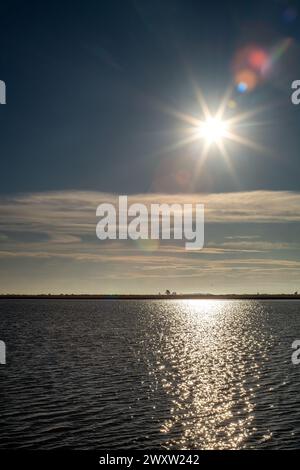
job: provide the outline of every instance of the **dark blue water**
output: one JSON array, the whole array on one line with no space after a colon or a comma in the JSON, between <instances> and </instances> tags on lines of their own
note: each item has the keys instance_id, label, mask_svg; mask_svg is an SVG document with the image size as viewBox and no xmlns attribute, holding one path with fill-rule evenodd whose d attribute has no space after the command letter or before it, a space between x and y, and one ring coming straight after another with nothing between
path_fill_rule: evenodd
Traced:
<instances>
[{"instance_id":1,"label":"dark blue water","mask_svg":"<svg viewBox=\"0 0 300 470\"><path fill-rule=\"evenodd\" d=\"M0 365L0 448L50 449L65 447L75 449L222 449L255 448L296 449L300 441L300 367L292 364L291 360L293 340L300 339L300 302L296 301L125 301L75 301L63 300L5 301L0 302L0 339L7 343L7 365Z\"/></svg>"}]
</instances>

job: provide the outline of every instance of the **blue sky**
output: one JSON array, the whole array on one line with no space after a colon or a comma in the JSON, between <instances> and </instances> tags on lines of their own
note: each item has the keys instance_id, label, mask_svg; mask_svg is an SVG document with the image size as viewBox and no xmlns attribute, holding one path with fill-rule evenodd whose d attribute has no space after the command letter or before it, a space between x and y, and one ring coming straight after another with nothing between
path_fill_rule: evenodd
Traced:
<instances>
[{"instance_id":1,"label":"blue sky","mask_svg":"<svg viewBox=\"0 0 300 470\"><path fill-rule=\"evenodd\" d=\"M300 13L297 2L266 1L240 2L200 2L192 0L121 0L105 2L54 1L50 2L18 1L2 2L0 76L7 84L7 104L0 107L0 292L156 292L168 288L182 292L221 292L294 291L299 289L299 182L300 108L291 104L291 82L300 78ZM169 194L179 203L189 192L192 200L205 201L208 216L205 228L205 251L190 255L176 245L163 243L152 252L131 242L103 244L95 237L96 208L103 200L117 194L128 194L148 201L160 195L162 200ZM202 111L194 89L200 89L212 111L217 110L228 86L232 86L228 111L230 118L250 113L234 130L254 147L231 141L226 143L229 158L227 162L216 146L212 146L199 170L202 142L196 141L187 145L176 145L184 137L187 125L178 114L201 118ZM270 69L247 94L237 92L235 65L240 53L248 47L264 50L270 59ZM222 215L216 220L210 217L211 211ZM235 218L230 215L234 204L242 205L234 208Z\"/></svg>"}]
</instances>

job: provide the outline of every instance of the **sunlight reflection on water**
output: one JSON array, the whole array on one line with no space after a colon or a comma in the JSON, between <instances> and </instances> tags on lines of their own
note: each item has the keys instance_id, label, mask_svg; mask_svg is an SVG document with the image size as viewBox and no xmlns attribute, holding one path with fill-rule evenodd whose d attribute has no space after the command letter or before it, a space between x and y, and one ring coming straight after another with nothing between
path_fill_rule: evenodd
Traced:
<instances>
[{"instance_id":1,"label":"sunlight reflection on water","mask_svg":"<svg viewBox=\"0 0 300 470\"><path fill-rule=\"evenodd\" d=\"M259 309L255 306L254 312L249 311L249 306L238 302L190 300L173 303L172 315L165 319L165 332L161 338L156 364L152 365L152 372L161 384L166 393L171 399L170 417L161 425L161 432L167 435L174 430L179 430L179 436L166 441L165 448L188 449L226 449L239 448L252 432L255 390L245 386L245 378L250 374L258 383L260 378L258 358L263 356L272 343L269 337L265 335L256 319L261 315ZM160 306L159 314L164 316L164 309L169 307L165 304ZM245 356L249 360L245 364ZM154 314L153 321L157 321ZM243 335L247 330L247 337Z\"/></svg>"},{"instance_id":2,"label":"sunlight reflection on water","mask_svg":"<svg viewBox=\"0 0 300 470\"><path fill-rule=\"evenodd\" d=\"M291 345L300 330L299 302L217 301L184 300L148 301L36 301L0 301L0 335L7 344L8 356L7 365L0 369L1 390L0 411L1 417L0 448L54 449L64 447L79 449L188 449L297 448L300 438L299 369L291 364Z\"/></svg>"}]
</instances>

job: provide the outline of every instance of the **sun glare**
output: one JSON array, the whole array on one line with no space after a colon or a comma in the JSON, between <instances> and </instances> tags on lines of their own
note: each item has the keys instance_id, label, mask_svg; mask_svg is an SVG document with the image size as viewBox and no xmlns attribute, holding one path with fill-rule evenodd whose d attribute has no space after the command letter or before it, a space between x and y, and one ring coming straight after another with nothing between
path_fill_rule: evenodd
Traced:
<instances>
[{"instance_id":1,"label":"sun glare","mask_svg":"<svg viewBox=\"0 0 300 470\"><path fill-rule=\"evenodd\" d=\"M181 129L183 133L182 138L177 140L171 145L165 147L164 151L170 152L182 147L197 143L198 140L203 144L199 146L199 156L190 186L196 185L197 179L207 159L210 155L216 155L216 149L224 160L229 170L234 178L236 177L234 166L230 153L230 149L234 143L240 146L244 146L263 154L267 154L270 152L266 148L247 136L239 133L239 129L247 127L247 119L251 120L249 125L260 125L253 118L268 107L262 106L243 112L237 112L237 103L232 97L233 89L232 85L229 86L220 102L219 107L212 113L201 91L193 80L193 84L196 100L200 106L197 118L195 113L192 115L175 109L168 106L161 107L166 113L170 114L185 125ZM214 149L214 154L210 153L210 149ZM254 59L258 61L262 58L258 57Z\"/></svg>"},{"instance_id":2,"label":"sun glare","mask_svg":"<svg viewBox=\"0 0 300 470\"><path fill-rule=\"evenodd\" d=\"M219 142L223 137L225 137L228 130L228 126L225 122L220 119L216 118L209 118L199 126L199 133L201 138L205 139L206 142L210 144Z\"/></svg>"}]
</instances>

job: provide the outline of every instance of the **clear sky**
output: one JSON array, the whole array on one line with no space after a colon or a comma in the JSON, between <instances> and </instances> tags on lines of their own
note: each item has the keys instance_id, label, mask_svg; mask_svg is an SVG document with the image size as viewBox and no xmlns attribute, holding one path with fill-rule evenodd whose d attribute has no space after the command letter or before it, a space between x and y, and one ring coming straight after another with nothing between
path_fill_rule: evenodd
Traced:
<instances>
[{"instance_id":1,"label":"clear sky","mask_svg":"<svg viewBox=\"0 0 300 470\"><path fill-rule=\"evenodd\" d=\"M126 293L159 292L168 288L180 292L292 292L300 289L300 159L300 107L291 103L291 83L300 78L300 5L296 2L274 0L243 2L234 1L206 2L191 0L42 1L1 1L0 53L0 77L7 85L7 105L0 105L0 292L32 293L49 292ZM162 202L171 195L174 202L180 202L190 194L191 200L206 203L205 250L187 254L182 244L173 242L148 245L130 241L99 242L95 235L97 205L119 194L127 194L141 202L159 198ZM224 139L225 150L213 144L203 157L204 140L196 139L186 142L187 133L195 120L205 118L200 91L213 115L218 109L227 90L223 118L235 120L231 130L235 138Z\"/></svg>"}]
</instances>

